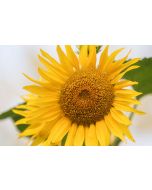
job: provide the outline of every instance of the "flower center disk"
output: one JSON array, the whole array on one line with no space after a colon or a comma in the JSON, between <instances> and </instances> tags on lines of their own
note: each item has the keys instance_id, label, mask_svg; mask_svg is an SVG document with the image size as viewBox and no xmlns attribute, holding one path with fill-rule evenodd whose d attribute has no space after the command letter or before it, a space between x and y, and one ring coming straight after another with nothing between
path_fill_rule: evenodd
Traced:
<instances>
[{"instance_id":1,"label":"flower center disk","mask_svg":"<svg viewBox=\"0 0 152 190\"><path fill-rule=\"evenodd\" d=\"M96 123L97 121L101 120L104 116L108 114L112 105L114 97L113 87L108 80L107 75L105 74L100 74L98 71L94 70L89 70L85 71L79 71L72 75L66 82L61 90L60 99L59 103L64 114L67 117L74 123L81 124L85 126Z\"/></svg>"}]
</instances>

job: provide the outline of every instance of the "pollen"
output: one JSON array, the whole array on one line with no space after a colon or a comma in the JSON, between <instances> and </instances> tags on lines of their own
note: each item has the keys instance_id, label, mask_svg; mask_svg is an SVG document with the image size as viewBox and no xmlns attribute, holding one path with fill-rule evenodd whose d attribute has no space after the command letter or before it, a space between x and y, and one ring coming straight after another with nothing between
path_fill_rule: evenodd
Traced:
<instances>
[{"instance_id":1,"label":"pollen","mask_svg":"<svg viewBox=\"0 0 152 190\"><path fill-rule=\"evenodd\" d=\"M114 92L113 87L109 80L108 79L107 74L102 73L102 74L95 70L91 69L91 70L82 71L78 71L73 74L66 82L62 88L61 90L59 103L63 112L65 116L71 120L71 122L75 123L79 125L81 124L85 126L90 126L88 125L93 124L100 120L106 115L108 114L112 105L114 98Z\"/></svg>"}]
</instances>

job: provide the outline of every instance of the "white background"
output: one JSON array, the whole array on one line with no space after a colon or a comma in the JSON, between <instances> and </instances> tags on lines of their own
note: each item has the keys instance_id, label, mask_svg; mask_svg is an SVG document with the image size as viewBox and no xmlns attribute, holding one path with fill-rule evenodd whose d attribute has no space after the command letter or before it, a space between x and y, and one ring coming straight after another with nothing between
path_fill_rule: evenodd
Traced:
<instances>
[{"instance_id":1,"label":"white background","mask_svg":"<svg viewBox=\"0 0 152 190\"><path fill-rule=\"evenodd\" d=\"M152 13L151 9L152 5L152 0L101 0L42 0L0 0L0 44L14 45L19 44L26 45L53 44L121 44L152 45L152 27L151 23ZM72 190L85 189L89 190L96 189L116 190L141 189L152 190L151 176L152 166L152 147L132 147L127 146L119 147L72 147L71 149L67 147L32 147L22 146L6 147L0 146L0 189L8 190L13 189L19 190L48 189L62 190L60 189Z\"/></svg>"},{"instance_id":2,"label":"white background","mask_svg":"<svg viewBox=\"0 0 152 190\"><path fill-rule=\"evenodd\" d=\"M38 77L37 72L37 68L39 64L39 61L37 57L39 53L40 48L41 48L49 52L53 57L57 58L56 50L56 46L48 46L41 45L37 46L0 46L0 113L7 110L21 102L22 102L20 96L26 93L22 88L26 84L32 83L26 79L23 75L24 72L30 76L37 78ZM147 115L141 116L135 116L133 122L133 126L131 126L131 130L136 141L136 143L129 142L123 145L152 145L152 107L151 109L152 103L152 96L143 97L141 106L138 108L145 111ZM4 121L0 121L0 145L26 145L26 139L18 139L18 132L14 126L13 122L9 119ZM152 46L126 46L120 45L126 49L121 53L119 57L124 55L131 49L132 51L129 58L138 57L142 58L147 57L152 57ZM110 52L117 48L121 46L111 46ZM75 46L72 47L76 50Z\"/></svg>"}]
</instances>

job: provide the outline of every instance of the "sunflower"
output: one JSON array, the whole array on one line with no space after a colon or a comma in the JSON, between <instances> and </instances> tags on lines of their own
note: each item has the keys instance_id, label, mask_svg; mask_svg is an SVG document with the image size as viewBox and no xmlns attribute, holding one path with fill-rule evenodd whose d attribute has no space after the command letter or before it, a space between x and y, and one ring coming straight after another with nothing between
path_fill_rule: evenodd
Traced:
<instances>
[{"instance_id":1,"label":"sunflower","mask_svg":"<svg viewBox=\"0 0 152 190\"><path fill-rule=\"evenodd\" d=\"M138 84L136 81L122 80L123 76L129 71L140 67L134 64L140 60L137 58L127 61L128 56L130 52L124 57L116 61L116 57L123 49L123 48L115 50L110 56L108 52L109 46L107 46L103 49L98 65L96 59L96 46L92 45L89 46L85 45L80 48L79 57L75 54L71 46L67 45L64 52L59 45L57 48L57 53L60 61L56 60L46 52L40 49L41 55L38 56L41 63L43 66L37 69L41 79L36 80L26 75L25 76L35 84L23 88L30 93L25 98L26 104L18 106L14 111L16 113L24 117L16 122L17 125L26 124L29 126L20 134L20 137L29 136L31 140L31 145L59 145L63 144L67 146L79 146L84 145L89 146L98 145L105 146L110 145L110 141L111 137L117 137L124 141L126 137L132 141L135 141L127 127L132 123L125 114L127 112L133 112L139 114L143 114L143 112L133 108L132 105L139 104L139 101L134 98L142 93L126 88L127 87Z\"/></svg>"}]
</instances>

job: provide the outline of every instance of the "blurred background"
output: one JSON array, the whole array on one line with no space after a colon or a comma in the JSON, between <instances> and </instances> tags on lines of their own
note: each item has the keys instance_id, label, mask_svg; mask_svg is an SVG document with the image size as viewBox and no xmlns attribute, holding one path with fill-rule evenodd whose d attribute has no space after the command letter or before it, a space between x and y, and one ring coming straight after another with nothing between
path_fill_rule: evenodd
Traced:
<instances>
[{"instance_id":1,"label":"blurred background","mask_svg":"<svg viewBox=\"0 0 152 190\"><path fill-rule=\"evenodd\" d=\"M0 46L0 114L5 111L13 107L22 102L22 100L20 97L26 93L22 88L24 86L31 83L22 75L25 73L34 78L38 78L37 70L39 62L37 55L39 54L39 50L43 49L48 52L57 59L56 48L55 46L44 46L46 45L33 46ZM142 145L152 145L152 95L147 95L141 99L142 104L138 108L145 111L147 115L141 116L134 116L133 120L133 124L130 129L136 141L136 144L128 141L127 144L121 142L121 145L129 145L133 146ZM0 145L16 145L21 146L27 145L28 141L26 138L22 139L18 139L18 131L14 125L11 119L7 119L0 122ZM125 49L118 58L122 57L124 55L131 49L132 51L129 57L130 58L138 57L143 58L148 57L152 57L152 46L143 45L139 46L134 45L126 46L122 46L114 45L110 47L110 52L120 47L124 47ZM77 51L76 47L74 45L73 48ZM99 59L100 52L98 56Z\"/></svg>"}]
</instances>

